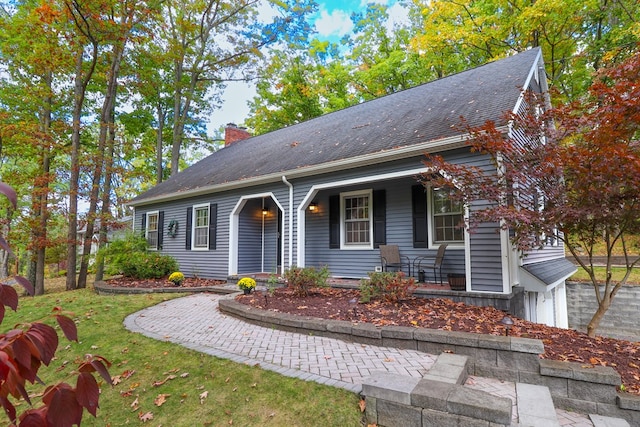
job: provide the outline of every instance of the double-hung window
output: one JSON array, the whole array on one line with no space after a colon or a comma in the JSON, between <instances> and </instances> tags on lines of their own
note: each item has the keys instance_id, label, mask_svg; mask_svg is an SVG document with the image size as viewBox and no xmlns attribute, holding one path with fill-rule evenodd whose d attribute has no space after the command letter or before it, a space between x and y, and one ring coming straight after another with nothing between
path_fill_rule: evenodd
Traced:
<instances>
[{"instance_id":1,"label":"double-hung window","mask_svg":"<svg viewBox=\"0 0 640 427\"><path fill-rule=\"evenodd\" d=\"M462 243L464 240L464 229L461 225L463 222L463 204L451 197L452 189L446 188L431 188L431 206L432 240L434 244L449 243Z\"/></svg>"},{"instance_id":2,"label":"double-hung window","mask_svg":"<svg viewBox=\"0 0 640 427\"><path fill-rule=\"evenodd\" d=\"M208 249L209 245L209 223L210 219L209 206L207 203L206 205L198 205L193 207L193 240L192 247L195 249Z\"/></svg>"},{"instance_id":3,"label":"double-hung window","mask_svg":"<svg viewBox=\"0 0 640 427\"><path fill-rule=\"evenodd\" d=\"M372 215L372 193L370 189L365 191L351 192L341 194L342 235L342 248L349 249L372 249L372 243L373 226Z\"/></svg>"},{"instance_id":4,"label":"double-hung window","mask_svg":"<svg viewBox=\"0 0 640 427\"><path fill-rule=\"evenodd\" d=\"M149 249L157 250L159 242L159 212L147 212L145 234L147 245Z\"/></svg>"}]
</instances>

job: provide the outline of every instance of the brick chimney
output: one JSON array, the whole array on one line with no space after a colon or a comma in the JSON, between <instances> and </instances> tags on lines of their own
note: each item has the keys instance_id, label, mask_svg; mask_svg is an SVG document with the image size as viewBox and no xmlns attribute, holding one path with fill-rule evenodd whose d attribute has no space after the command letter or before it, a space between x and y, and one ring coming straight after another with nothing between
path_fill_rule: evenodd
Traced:
<instances>
[{"instance_id":1,"label":"brick chimney","mask_svg":"<svg viewBox=\"0 0 640 427\"><path fill-rule=\"evenodd\" d=\"M246 139L251 138L251 134L245 129L247 128L239 127L234 123L227 123L225 130L225 148L235 142Z\"/></svg>"}]
</instances>

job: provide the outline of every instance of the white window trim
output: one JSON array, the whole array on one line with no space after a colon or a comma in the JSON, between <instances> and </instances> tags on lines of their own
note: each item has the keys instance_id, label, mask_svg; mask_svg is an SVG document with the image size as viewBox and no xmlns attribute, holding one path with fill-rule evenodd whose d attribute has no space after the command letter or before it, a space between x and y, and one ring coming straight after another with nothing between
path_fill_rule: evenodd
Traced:
<instances>
[{"instance_id":1,"label":"white window trim","mask_svg":"<svg viewBox=\"0 0 640 427\"><path fill-rule=\"evenodd\" d=\"M373 232L373 189L367 189L363 190L353 191L340 193L340 250L362 250L373 249L373 241L374 237ZM368 209L369 217L369 244L347 244L345 241L345 204L344 202L345 198L355 197L356 196L367 196L369 201Z\"/></svg>"},{"instance_id":2,"label":"white window trim","mask_svg":"<svg viewBox=\"0 0 640 427\"><path fill-rule=\"evenodd\" d=\"M159 211L158 210L154 211L146 212L145 225L145 239L147 243L147 249L155 251L159 250L159 242L160 228L161 224L159 222ZM148 242L149 226L150 222L149 218L154 215L157 217L157 225L156 234L157 232L156 241L156 246L149 246Z\"/></svg>"},{"instance_id":3,"label":"white window trim","mask_svg":"<svg viewBox=\"0 0 640 427\"><path fill-rule=\"evenodd\" d=\"M463 241L449 241L437 242L435 241L434 218L435 210L434 212L433 190L430 184L427 189L427 211L428 239L429 249L437 249L442 244L448 244L447 249L465 248L465 242L467 239L467 231L463 230ZM464 206L461 212L464 220L466 218Z\"/></svg>"},{"instance_id":4,"label":"white window trim","mask_svg":"<svg viewBox=\"0 0 640 427\"><path fill-rule=\"evenodd\" d=\"M196 251L209 251L209 229L211 220L210 203L204 203L203 204L193 205L192 208L191 234L191 250ZM206 234L207 242L205 246L195 246L196 232L195 234L196 226L196 220L197 216L196 213L198 209L202 209L207 208L207 216L208 220L207 225L207 232Z\"/></svg>"}]
</instances>

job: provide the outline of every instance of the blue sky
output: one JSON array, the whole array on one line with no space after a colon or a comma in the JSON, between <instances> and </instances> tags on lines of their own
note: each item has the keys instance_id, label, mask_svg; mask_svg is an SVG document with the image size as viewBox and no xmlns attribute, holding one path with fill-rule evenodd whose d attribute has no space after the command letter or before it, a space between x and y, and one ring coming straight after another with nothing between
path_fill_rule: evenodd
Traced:
<instances>
[{"instance_id":1,"label":"blue sky","mask_svg":"<svg viewBox=\"0 0 640 427\"><path fill-rule=\"evenodd\" d=\"M314 25L319 38L326 39L337 42L343 36L352 31L353 27L350 18L352 12L366 9L367 3L373 2L385 4L389 7L389 14L392 20L401 21L407 18L403 8L394 0L319 0L319 10L315 17ZM242 124L248 115L249 109L246 104L255 94L255 90L252 84L244 82L234 82L229 84L223 97L224 105L213 112L209 126L210 133L230 122L238 124Z\"/></svg>"}]
</instances>

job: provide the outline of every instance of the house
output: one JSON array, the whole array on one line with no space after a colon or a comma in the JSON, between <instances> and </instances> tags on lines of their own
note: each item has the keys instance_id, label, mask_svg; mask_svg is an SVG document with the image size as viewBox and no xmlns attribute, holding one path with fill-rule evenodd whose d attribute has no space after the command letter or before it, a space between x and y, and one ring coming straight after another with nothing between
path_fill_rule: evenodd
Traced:
<instances>
[{"instance_id":1,"label":"house","mask_svg":"<svg viewBox=\"0 0 640 427\"><path fill-rule=\"evenodd\" d=\"M499 231L497 224L486 224L470 235L457 227L465 213L461 206L449 202L445 189L420 187L415 177L426 170L422 161L425 153L439 153L452 162L492 167L488 157L470 152L457 125L463 116L472 127L492 120L509 132L503 113L525 108L523 89L544 94L547 90L541 50L537 47L517 55L263 135L253 137L231 125L227 146L130 201L135 210L134 229L143 230L152 248L176 257L184 274L223 279L231 275L264 272L280 273L289 266L327 266L334 277L359 278L381 267L379 244L398 244L401 254L410 258L434 254L441 243L447 243L442 274L459 273L465 274L467 294L480 304L496 304L507 299L510 311L532 320L567 327L564 281L576 270L564 257L564 248L558 240L548 239L547 246L527 254L518 253L510 244L507 231Z\"/></svg>"}]
</instances>

